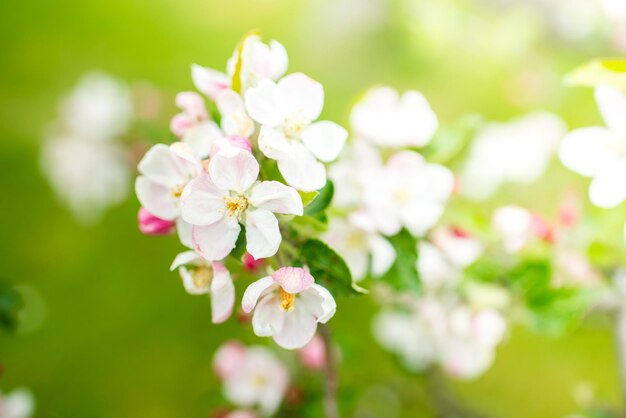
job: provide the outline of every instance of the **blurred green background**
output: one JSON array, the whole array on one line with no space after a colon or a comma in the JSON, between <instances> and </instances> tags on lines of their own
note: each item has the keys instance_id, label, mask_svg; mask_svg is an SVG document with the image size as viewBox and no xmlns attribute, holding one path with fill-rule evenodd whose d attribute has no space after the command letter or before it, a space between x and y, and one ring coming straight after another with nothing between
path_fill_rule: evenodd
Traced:
<instances>
[{"instance_id":1,"label":"blurred green background","mask_svg":"<svg viewBox=\"0 0 626 418\"><path fill-rule=\"evenodd\" d=\"M174 112L173 97L177 91L192 89L189 66L192 62L221 69L241 36L253 27L262 30L265 39L278 39L289 51L290 71L302 71L325 84L326 102L323 116L347 124L350 105L371 84L388 84L400 89L415 88L424 92L445 126L468 113L479 113L488 119L503 120L536 108L558 112L573 127L600 122L590 90L564 88L561 75L591 58L615 53L602 24L583 37L573 39L559 35L544 14L526 2L506 6L477 1L235 0L189 0L177 2L161 0L68 0L19 2L10 0L0 3L0 182L0 277L17 285L26 303L17 333L0 332L1 390L22 386L32 389L37 401L36 417L208 417L214 409L226 406L210 364L216 347L231 337L266 345L233 318L223 326L211 326L208 300L186 295L176 273L167 270L179 247L175 239L143 237L136 226L137 200L131 196L125 204L110 211L98 226L80 226L55 199L39 168L39 149L45 127L57 117L57 102L87 70L102 69L130 83L147 82L161 89L165 101L161 119L137 141L169 142L168 117ZM562 338L535 335L521 327L515 327L499 350L495 367L475 382L442 381L442 385L468 405L492 417L560 417L581 409L574 393L593 392L596 399L613 407L620 404L612 334L608 325L601 321L587 324ZM370 318L377 309L369 297L341 301L331 325L343 352L341 390L347 395L346 414L363 409L363 401L380 395L382 387L400 387L397 408L400 417L434 416L423 379L407 374L370 338ZM567 184L577 178L555 164L558 177ZM371 407L370 416L393 417L391 405L379 414ZM512 193L520 204L530 197Z\"/></svg>"}]
</instances>

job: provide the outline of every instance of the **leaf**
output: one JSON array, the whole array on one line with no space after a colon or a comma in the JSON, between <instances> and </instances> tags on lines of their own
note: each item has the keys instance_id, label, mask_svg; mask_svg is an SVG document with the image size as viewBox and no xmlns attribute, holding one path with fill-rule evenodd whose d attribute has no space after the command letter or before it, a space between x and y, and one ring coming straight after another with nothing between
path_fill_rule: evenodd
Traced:
<instances>
[{"instance_id":1,"label":"leaf","mask_svg":"<svg viewBox=\"0 0 626 418\"><path fill-rule=\"evenodd\" d=\"M22 306L23 302L19 294L12 288L8 284L0 282L0 325L11 332L16 328L18 319L18 311Z\"/></svg>"},{"instance_id":2,"label":"leaf","mask_svg":"<svg viewBox=\"0 0 626 418\"><path fill-rule=\"evenodd\" d=\"M470 114L462 118L452 126L448 128L441 128L429 146L424 153L428 160L431 162L442 164L447 163L461 153L469 142L474 132L482 121L481 115Z\"/></svg>"},{"instance_id":3,"label":"leaf","mask_svg":"<svg viewBox=\"0 0 626 418\"><path fill-rule=\"evenodd\" d=\"M367 291L354 284L349 268L342 257L320 240L314 239L310 239L305 241L301 248L301 254L302 262L308 266L312 275L315 279L317 283L325 287L335 296L346 296L366 293Z\"/></svg>"},{"instance_id":4,"label":"leaf","mask_svg":"<svg viewBox=\"0 0 626 418\"><path fill-rule=\"evenodd\" d=\"M246 252L247 243L246 238L246 230L244 225L241 225L241 230L237 239L234 249L230 253L235 259L240 260ZM219 237L215 238L219 240Z\"/></svg>"},{"instance_id":5,"label":"leaf","mask_svg":"<svg viewBox=\"0 0 626 418\"><path fill-rule=\"evenodd\" d=\"M314 200L320 193L319 191L315 191L309 192L298 191L299 194L302 200L303 206L304 207L306 208L310 203L314 201Z\"/></svg>"},{"instance_id":6,"label":"leaf","mask_svg":"<svg viewBox=\"0 0 626 418\"><path fill-rule=\"evenodd\" d=\"M249 38L254 37L260 37L260 33L258 30L254 30L247 33L240 41L236 49L236 54L237 58L234 72L231 81L231 89L237 93L241 94L241 72L243 64L242 59L243 50L246 42Z\"/></svg>"},{"instance_id":7,"label":"leaf","mask_svg":"<svg viewBox=\"0 0 626 418\"><path fill-rule=\"evenodd\" d=\"M328 180L324 187L320 189L318 194L315 198L304 210L304 214L310 216L315 216L319 215L324 212L329 205L332 200L334 193L334 186L332 181Z\"/></svg>"},{"instance_id":8,"label":"leaf","mask_svg":"<svg viewBox=\"0 0 626 418\"><path fill-rule=\"evenodd\" d=\"M419 275L417 268L418 255L417 250L417 240L405 228L396 235L388 238L389 241L393 246L396 252L396 258L392 266L382 279L396 290L406 291L410 291L418 293L421 291L421 285Z\"/></svg>"},{"instance_id":9,"label":"leaf","mask_svg":"<svg viewBox=\"0 0 626 418\"><path fill-rule=\"evenodd\" d=\"M593 87L600 85L608 85L622 90L626 90L626 59L596 59L585 64L577 68L565 77L565 84L570 85L590 86Z\"/></svg>"}]
</instances>

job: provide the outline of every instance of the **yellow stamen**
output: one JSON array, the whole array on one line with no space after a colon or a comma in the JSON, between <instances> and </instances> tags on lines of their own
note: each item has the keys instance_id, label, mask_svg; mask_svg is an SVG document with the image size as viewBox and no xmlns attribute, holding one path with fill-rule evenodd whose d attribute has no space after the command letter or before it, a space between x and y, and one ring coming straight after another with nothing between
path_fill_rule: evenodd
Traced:
<instances>
[{"instance_id":1,"label":"yellow stamen","mask_svg":"<svg viewBox=\"0 0 626 418\"><path fill-rule=\"evenodd\" d=\"M236 196L232 197L225 197L224 199L230 216L240 217L238 216L247 209L248 205L247 199L243 196Z\"/></svg>"},{"instance_id":2,"label":"yellow stamen","mask_svg":"<svg viewBox=\"0 0 626 418\"><path fill-rule=\"evenodd\" d=\"M172 187L171 193L172 197L178 198L181 196L184 189L185 185L178 185L173 188Z\"/></svg>"},{"instance_id":3,"label":"yellow stamen","mask_svg":"<svg viewBox=\"0 0 626 418\"><path fill-rule=\"evenodd\" d=\"M212 268L202 266L197 268L191 272L192 279L195 287L198 288L203 288L209 285L213 275Z\"/></svg>"},{"instance_id":4,"label":"yellow stamen","mask_svg":"<svg viewBox=\"0 0 626 418\"><path fill-rule=\"evenodd\" d=\"M284 291L281 286L279 290L279 295L281 304L281 308L286 311L290 311L292 309L295 302L295 295L291 293Z\"/></svg>"}]
</instances>

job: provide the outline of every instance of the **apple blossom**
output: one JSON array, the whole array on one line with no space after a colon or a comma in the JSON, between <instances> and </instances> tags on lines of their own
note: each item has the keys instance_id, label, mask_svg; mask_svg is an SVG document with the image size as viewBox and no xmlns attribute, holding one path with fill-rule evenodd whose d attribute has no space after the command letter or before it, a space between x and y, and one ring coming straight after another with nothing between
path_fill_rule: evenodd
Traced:
<instances>
[{"instance_id":1,"label":"apple blossom","mask_svg":"<svg viewBox=\"0 0 626 418\"><path fill-rule=\"evenodd\" d=\"M230 342L219 348L214 358L214 366L219 376L223 381L223 394L232 403L241 407L248 408L258 406L262 415L267 416L274 414L279 407L286 392L289 381L288 369L281 363L269 349L261 346L253 346L247 347L235 342Z\"/></svg>"},{"instance_id":2,"label":"apple blossom","mask_svg":"<svg viewBox=\"0 0 626 418\"><path fill-rule=\"evenodd\" d=\"M296 190L277 181L256 182L259 172L259 164L251 153L236 147L226 147L211 158L208 164L208 170L203 172L186 187L182 197L182 216L185 221L193 225L193 240L196 251L208 260L220 260L227 256L234 247L241 229L240 223L246 226L247 251L255 258L264 258L272 256L277 252L282 238L275 213L298 215L302 215L303 211L302 201Z\"/></svg>"},{"instance_id":3,"label":"apple blossom","mask_svg":"<svg viewBox=\"0 0 626 418\"><path fill-rule=\"evenodd\" d=\"M306 345L299 350L300 359L304 366L313 370L320 370L326 365L326 354L324 341L317 333Z\"/></svg>"},{"instance_id":4,"label":"apple blossom","mask_svg":"<svg viewBox=\"0 0 626 418\"><path fill-rule=\"evenodd\" d=\"M276 80L282 76L287 70L288 59L286 51L279 42L272 40L268 45L260 41L258 35L249 35L244 40L239 58L239 47L235 50L227 65L228 74L194 64L192 66L192 78L196 88L214 101L222 91L232 88L232 79L236 72L236 68L240 57L241 59L240 80L242 92L259 81L268 78Z\"/></svg>"},{"instance_id":5,"label":"apple blossom","mask_svg":"<svg viewBox=\"0 0 626 418\"><path fill-rule=\"evenodd\" d=\"M171 121L170 126L173 133L191 146L195 153L200 158L206 158L209 154L214 141L224 136L222 132L215 122L211 120L205 106L204 101L199 94L192 92L182 92L177 94L176 99L176 105L184 111L174 116Z\"/></svg>"},{"instance_id":6,"label":"apple blossom","mask_svg":"<svg viewBox=\"0 0 626 418\"><path fill-rule=\"evenodd\" d=\"M141 206L138 213L139 230L144 234L149 235L167 235L173 232L176 227L176 222L169 220L164 220L155 216Z\"/></svg>"},{"instance_id":7,"label":"apple blossom","mask_svg":"<svg viewBox=\"0 0 626 418\"><path fill-rule=\"evenodd\" d=\"M247 410L235 410L230 412L222 418L257 418L258 416L254 412Z\"/></svg>"},{"instance_id":8,"label":"apple blossom","mask_svg":"<svg viewBox=\"0 0 626 418\"><path fill-rule=\"evenodd\" d=\"M613 208L623 202L626 197L626 184L623 180L626 175L626 120L623 115L626 111L626 95L622 92L611 87L601 86L595 89L595 98L601 114L607 127L590 127L575 129L564 138L559 149L559 156L563 164L571 170L586 177L592 178L589 190L589 198L594 205L604 208Z\"/></svg>"},{"instance_id":9,"label":"apple blossom","mask_svg":"<svg viewBox=\"0 0 626 418\"><path fill-rule=\"evenodd\" d=\"M382 173L372 180L372 184L364 192L367 211L372 218L379 231L386 235L393 235L397 233L404 227L417 236L423 235L438 221L444 210L445 205L452 192L454 184L454 178L450 170L443 166L437 164L427 163L419 153L412 151L400 151L392 156L387 162Z\"/></svg>"},{"instance_id":10,"label":"apple blossom","mask_svg":"<svg viewBox=\"0 0 626 418\"><path fill-rule=\"evenodd\" d=\"M27 389L16 389L7 394L0 393L0 418L30 418L34 412L34 400L32 395Z\"/></svg>"},{"instance_id":11,"label":"apple blossom","mask_svg":"<svg viewBox=\"0 0 626 418\"><path fill-rule=\"evenodd\" d=\"M423 147L430 142L438 126L438 120L425 97L420 92L413 90L406 91L400 96L397 91L389 87L377 87L368 91L362 100L354 106L351 115L351 126L356 135L375 145L386 147Z\"/></svg>"},{"instance_id":12,"label":"apple blossom","mask_svg":"<svg viewBox=\"0 0 626 418\"><path fill-rule=\"evenodd\" d=\"M223 322L229 318L232 312L235 300L235 289L230 274L223 264L216 262L207 262L193 251L189 251L178 254L170 268L171 270L178 269L186 291L191 295L209 294L211 299L212 309L212 319L213 323L219 323Z\"/></svg>"},{"instance_id":13,"label":"apple blossom","mask_svg":"<svg viewBox=\"0 0 626 418\"><path fill-rule=\"evenodd\" d=\"M494 230L502 240L505 251L511 253L515 253L521 250L532 237L532 214L524 208L512 205L506 205L495 210L492 216L492 226Z\"/></svg>"},{"instance_id":14,"label":"apple blossom","mask_svg":"<svg viewBox=\"0 0 626 418\"><path fill-rule=\"evenodd\" d=\"M528 184L540 178L558 147L558 142L565 133L565 125L561 119L555 115L543 112L530 114L506 123L492 123L488 124L480 130L471 145L470 151L460 176L460 193L474 200L484 200L496 192L502 185L510 183Z\"/></svg>"},{"instance_id":15,"label":"apple blossom","mask_svg":"<svg viewBox=\"0 0 626 418\"><path fill-rule=\"evenodd\" d=\"M138 165L140 175L137 179L135 185L136 194L143 207L156 216L165 220L176 220L180 215L180 198L185 188L190 181L200 174L202 170L202 164L200 160L195 154L191 146L185 143L177 142L169 146L162 144L155 145L147 152Z\"/></svg>"},{"instance_id":16,"label":"apple blossom","mask_svg":"<svg viewBox=\"0 0 626 418\"><path fill-rule=\"evenodd\" d=\"M247 313L254 311L252 322L255 335L272 337L277 344L286 349L296 349L305 346L314 336L318 323L325 323L335 314L336 304L331 294L323 287L314 283L314 278L303 268L283 267L270 275L262 278L253 283L246 289L242 301L242 309Z\"/></svg>"},{"instance_id":17,"label":"apple blossom","mask_svg":"<svg viewBox=\"0 0 626 418\"><path fill-rule=\"evenodd\" d=\"M301 73L294 73L283 78L276 83L268 79L260 81L256 87L249 88L245 94L245 102L248 113L253 119L262 125L258 140L260 149L266 157L277 160L279 169L288 184L300 190L311 191L322 188L326 182L326 170L322 162L331 162L337 158L347 140L347 131L335 123L328 121L314 121L321 115L324 99L324 93L322 85Z\"/></svg>"},{"instance_id":18,"label":"apple blossom","mask_svg":"<svg viewBox=\"0 0 626 418\"><path fill-rule=\"evenodd\" d=\"M216 104L221 116L221 126L223 131L226 136L232 136L248 138L254 133L255 127L254 122L247 114L243 100L241 96L232 90L228 89L220 93L216 98Z\"/></svg>"}]
</instances>

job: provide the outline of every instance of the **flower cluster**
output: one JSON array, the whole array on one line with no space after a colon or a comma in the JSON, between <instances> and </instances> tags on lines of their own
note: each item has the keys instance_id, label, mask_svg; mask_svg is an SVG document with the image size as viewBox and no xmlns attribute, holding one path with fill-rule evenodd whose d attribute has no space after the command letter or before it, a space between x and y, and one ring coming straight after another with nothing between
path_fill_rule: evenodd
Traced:
<instances>
[{"instance_id":1,"label":"flower cluster","mask_svg":"<svg viewBox=\"0 0 626 418\"><path fill-rule=\"evenodd\" d=\"M228 268L229 260L240 261L244 251L251 262L266 259L267 275L250 285L243 296L242 307L245 313L253 312L252 321L254 332L260 336L271 336L280 345L289 349L301 348L313 338L318 324L327 322L335 313L335 301L329 291L316 283L307 265L291 267L287 263L297 261L282 247L294 245L310 237L291 234L290 222L304 214L303 196L314 197L327 183L325 163L335 160L343 148L348 132L331 121L317 121L323 108L324 92L322 85L302 73L286 74L287 56L285 49L275 40L266 45L254 33L242 41L228 62L226 74L197 65L192 65L192 77L197 89L207 97L217 109L219 122L212 119L204 98L197 92L182 92L177 95L176 104L182 111L171 120L171 129L180 141L170 144L156 144L148 151L138 165L139 176L136 181L136 194L142 206L139 215L140 229L145 233L159 235L177 230L181 243L189 249L176 257L171 269L179 269L186 290L191 294L210 294L213 322L223 322L231 315L235 301L235 286Z\"/></svg>"}]
</instances>

